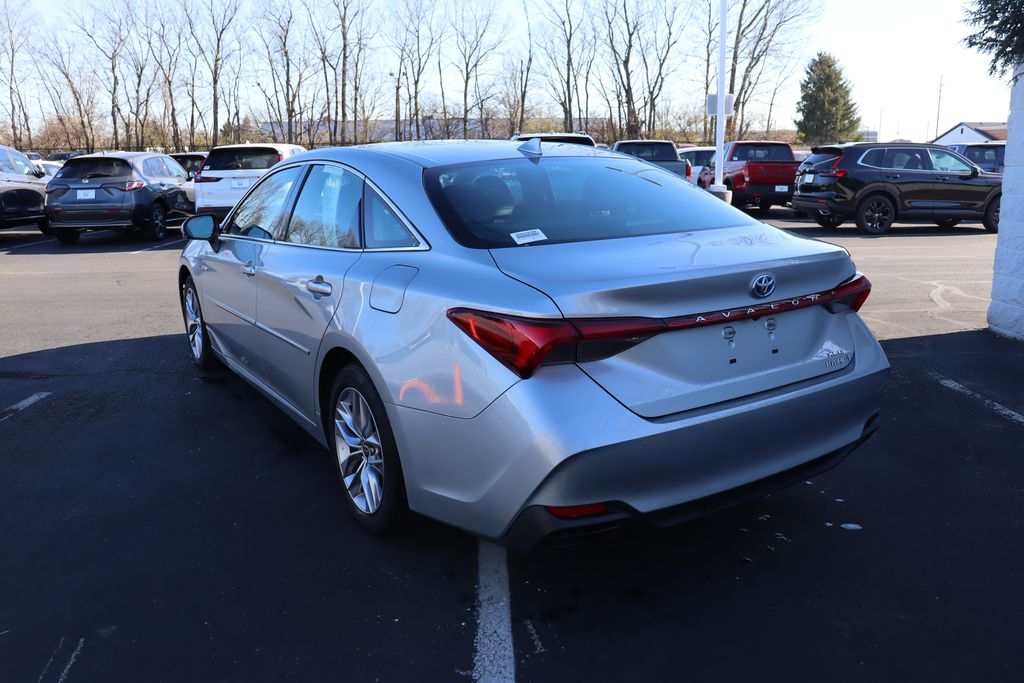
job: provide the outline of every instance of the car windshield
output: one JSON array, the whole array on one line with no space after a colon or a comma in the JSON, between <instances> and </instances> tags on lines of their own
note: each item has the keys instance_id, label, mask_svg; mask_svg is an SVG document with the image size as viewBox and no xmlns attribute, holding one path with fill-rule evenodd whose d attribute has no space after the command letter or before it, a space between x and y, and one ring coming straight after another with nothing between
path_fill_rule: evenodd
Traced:
<instances>
[{"instance_id":1,"label":"car windshield","mask_svg":"<svg viewBox=\"0 0 1024 683\"><path fill-rule=\"evenodd\" d=\"M673 144L651 143L640 143L623 143L618 146L616 151L649 161L679 161L679 156Z\"/></svg>"},{"instance_id":2,"label":"car windshield","mask_svg":"<svg viewBox=\"0 0 1024 683\"><path fill-rule=\"evenodd\" d=\"M108 157L77 157L68 160L57 173L55 177L67 179L121 177L129 177L132 172L131 164L121 159Z\"/></svg>"},{"instance_id":3,"label":"car windshield","mask_svg":"<svg viewBox=\"0 0 1024 683\"><path fill-rule=\"evenodd\" d=\"M221 148L212 150L207 157L204 171L245 170L263 170L268 169L279 161L281 156L276 149L264 147L242 147L238 148Z\"/></svg>"},{"instance_id":4,"label":"car windshield","mask_svg":"<svg viewBox=\"0 0 1024 683\"><path fill-rule=\"evenodd\" d=\"M452 235L463 245L476 248L508 247L531 242L560 243L706 230L745 223L752 220L674 174L637 160L607 157L552 157L535 159L524 158L430 168L424 172L425 191Z\"/></svg>"}]
</instances>

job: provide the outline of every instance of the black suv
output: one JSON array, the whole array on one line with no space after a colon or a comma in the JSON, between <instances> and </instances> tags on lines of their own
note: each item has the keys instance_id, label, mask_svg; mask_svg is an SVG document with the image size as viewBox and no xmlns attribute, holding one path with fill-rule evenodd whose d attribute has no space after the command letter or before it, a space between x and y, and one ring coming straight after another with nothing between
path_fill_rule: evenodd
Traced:
<instances>
[{"instance_id":1,"label":"black suv","mask_svg":"<svg viewBox=\"0 0 1024 683\"><path fill-rule=\"evenodd\" d=\"M816 147L799 168L796 180L797 188L792 200L792 206L811 215L821 226L833 228L852 218L861 230L873 234L885 233L895 221L932 222L941 227L953 227L962 220L981 220L988 231L997 232L1001 194L1001 175L986 172L949 149L938 145L907 143L853 143Z\"/></svg>"}]
</instances>

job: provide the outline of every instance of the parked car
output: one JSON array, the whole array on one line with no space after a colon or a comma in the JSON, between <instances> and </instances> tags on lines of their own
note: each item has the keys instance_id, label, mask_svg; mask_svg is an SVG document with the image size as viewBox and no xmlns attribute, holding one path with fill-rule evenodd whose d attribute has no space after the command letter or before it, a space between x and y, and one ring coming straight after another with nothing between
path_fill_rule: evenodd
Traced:
<instances>
[{"instance_id":1,"label":"parked car","mask_svg":"<svg viewBox=\"0 0 1024 683\"><path fill-rule=\"evenodd\" d=\"M980 143L959 143L947 145L948 147L985 171L1002 174L1005 163L1005 141L995 141Z\"/></svg>"},{"instance_id":2,"label":"parked car","mask_svg":"<svg viewBox=\"0 0 1024 683\"><path fill-rule=\"evenodd\" d=\"M516 141L525 141L533 139L539 139L543 142L576 144L594 147L596 143L590 135L583 133L551 133L520 133L512 136L511 140Z\"/></svg>"},{"instance_id":3,"label":"parked car","mask_svg":"<svg viewBox=\"0 0 1024 683\"><path fill-rule=\"evenodd\" d=\"M674 143L670 141L650 140L624 140L615 142L612 150L642 159L683 177L686 178L688 162L681 159Z\"/></svg>"},{"instance_id":4,"label":"parked car","mask_svg":"<svg viewBox=\"0 0 1024 683\"><path fill-rule=\"evenodd\" d=\"M209 214L188 219L177 280L190 355L202 372L222 362L274 402L334 454L340 492L357 522L374 533L390 530L409 509L520 549L551 535L587 533L642 520L661 527L799 481L835 465L875 431L888 362L858 311L871 289L843 248L803 238L758 222L661 168L622 155L570 145L541 146L539 153L508 141L437 141L316 150L284 160L256 183L219 226Z\"/></svg>"},{"instance_id":5,"label":"parked car","mask_svg":"<svg viewBox=\"0 0 1024 683\"><path fill-rule=\"evenodd\" d=\"M80 156L86 153L79 151L67 151L65 152L56 152L52 153L46 157L46 160L51 161L63 162L75 157Z\"/></svg>"},{"instance_id":6,"label":"parked car","mask_svg":"<svg viewBox=\"0 0 1024 683\"><path fill-rule=\"evenodd\" d=\"M36 224L45 234L48 230L44 207L46 180L44 173L33 164L25 155L13 148L0 145L0 228L6 228L29 224Z\"/></svg>"},{"instance_id":7,"label":"parked car","mask_svg":"<svg viewBox=\"0 0 1024 683\"><path fill-rule=\"evenodd\" d=\"M694 146L679 150L680 159L687 161L691 164L692 170L692 182L696 183L704 167L709 164L714 155L715 147L701 147Z\"/></svg>"},{"instance_id":8,"label":"parked car","mask_svg":"<svg viewBox=\"0 0 1024 683\"><path fill-rule=\"evenodd\" d=\"M896 222L931 222L945 228L953 227L963 220L981 220L988 231L997 232L1001 194L1001 175L985 172L948 148L939 145L908 143L852 143L816 147L800 167L793 207L808 213L823 227L835 228L851 218L862 231L874 234L885 233Z\"/></svg>"},{"instance_id":9,"label":"parked car","mask_svg":"<svg viewBox=\"0 0 1024 683\"><path fill-rule=\"evenodd\" d=\"M62 168L63 164L58 162L54 162L43 160L33 160L33 165L38 169L42 171L45 177L46 183Z\"/></svg>"},{"instance_id":10,"label":"parked car","mask_svg":"<svg viewBox=\"0 0 1024 683\"><path fill-rule=\"evenodd\" d=\"M195 212L200 213L210 213L218 220L222 220L247 190L275 164L303 151L303 147L296 145L274 144L241 144L214 147L193 178Z\"/></svg>"},{"instance_id":11,"label":"parked car","mask_svg":"<svg viewBox=\"0 0 1024 683\"><path fill-rule=\"evenodd\" d=\"M68 160L47 185L46 212L52 229L61 244L77 244L82 232L97 229L123 229L140 230L148 240L162 240L166 235L168 223L181 221L190 214L190 205L181 186L187 181L187 175L177 162L164 154L119 152L79 156Z\"/></svg>"},{"instance_id":12,"label":"parked car","mask_svg":"<svg viewBox=\"0 0 1024 683\"><path fill-rule=\"evenodd\" d=\"M37 152L32 151L28 151L23 153L26 158L33 162L37 161L42 160L42 156Z\"/></svg>"},{"instance_id":13,"label":"parked car","mask_svg":"<svg viewBox=\"0 0 1024 683\"><path fill-rule=\"evenodd\" d=\"M193 207L192 212L194 212L195 198L195 186L194 177L200 170L207 157L207 152L188 152L184 153L175 153L168 155L181 165L188 175L188 181L181 185Z\"/></svg>"},{"instance_id":14,"label":"parked car","mask_svg":"<svg viewBox=\"0 0 1024 683\"><path fill-rule=\"evenodd\" d=\"M753 204L764 212L774 205L788 204L792 197L796 172L799 165L795 160L791 146L787 143L768 141L741 141L726 144L725 151L726 162L723 168L723 183L732 193L733 206L741 207ZM702 170L697 183L707 190L714 182L716 160L712 159Z\"/></svg>"}]
</instances>

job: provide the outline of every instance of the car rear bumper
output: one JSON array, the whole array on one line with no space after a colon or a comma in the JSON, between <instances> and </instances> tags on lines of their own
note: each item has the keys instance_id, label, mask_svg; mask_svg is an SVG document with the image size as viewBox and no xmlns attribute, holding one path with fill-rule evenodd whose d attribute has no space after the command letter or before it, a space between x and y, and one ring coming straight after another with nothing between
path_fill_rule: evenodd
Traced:
<instances>
[{"instance_id":1,"label":"car rear bumper","mask_svg":"<svg viewBox=\"0 0 1024 683\"><path fill-rule=\"evenodd\" d=\"M773 204L783 204L789 202L793 194L793 183L766 184L754 183L744 185L737 189L733 188L733 203L759 203L763 201L767 201ZM775 188L786 186L786 191L780 191Z\"/></svg>"},{"instance_id":2,"label":"car rear bumper","mask_svg":"<svg viewBox=\"0 0 1024 683\"><path fill-rule=\"evenodd\" d=\"M644 419L622 406L575 365L552 366L517 384L476 417L467 420L391 405L389 409L401 452L410 506L416 511L519 549L529 549L551 533L584 532L643 518L661 527L716 508L710 502L742 498L739 493L780 487L792 477L839 461L871 432L871 422L878 413L888 361L859 316L847 316L855 343L855 361L839 372L744 398L657 419ZM572 520L556 519L545 506L576 506L607 502L609 514Z\"/></svg>"},{"instance_id":3,"label":"car rear bumper","mask_svg":"<svg viewBox=\"0 0 1024 683\"><path fill-rule=\"evenodd\" d=\"M847 218L851 217L854 213L854 209L837 202L831 196L817 195L819 196L794 194L790 203L794 209L800 210L815 216L828 216L832 215Z\"/></svg>"},{"instance_id":4,"label":"car rear bumper","mask_svg":"<svg viewBox=\"0 0 1024 683\"><path fill-rule=\"evenodd\" d=\"M213 215L215 219L218 223L221 223L232 209L234 206L196 206L195 211L196 215Z\"/></svg>"}]
</instances>

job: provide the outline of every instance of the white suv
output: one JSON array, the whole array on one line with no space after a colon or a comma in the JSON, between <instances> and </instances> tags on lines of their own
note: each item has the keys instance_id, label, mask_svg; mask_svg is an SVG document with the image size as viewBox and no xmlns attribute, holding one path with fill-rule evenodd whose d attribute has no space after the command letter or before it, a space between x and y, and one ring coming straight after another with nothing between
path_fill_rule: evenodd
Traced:
<instances>
[{"instance_id":1,"label":"white suv","mask_svg":"<svg viewBox=\"0 0 1024 683\"><path fill-rule=\"evenodd\" d=\"M196 213L213 214L217 221L221 221L252 185L276 163L305 150L303 146L279 144L242 144L218 146L212 149L194 178Z\"/></svg>"}]
</instances>

